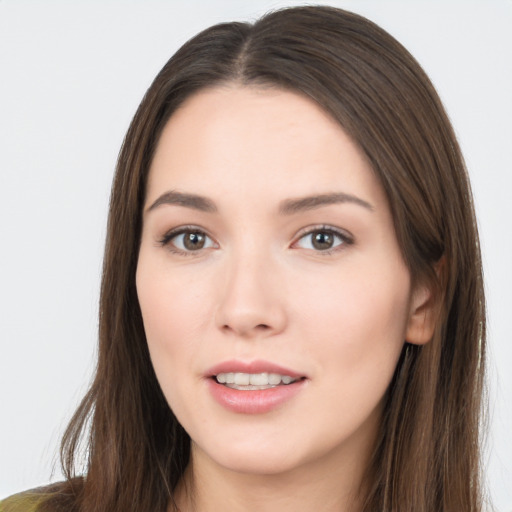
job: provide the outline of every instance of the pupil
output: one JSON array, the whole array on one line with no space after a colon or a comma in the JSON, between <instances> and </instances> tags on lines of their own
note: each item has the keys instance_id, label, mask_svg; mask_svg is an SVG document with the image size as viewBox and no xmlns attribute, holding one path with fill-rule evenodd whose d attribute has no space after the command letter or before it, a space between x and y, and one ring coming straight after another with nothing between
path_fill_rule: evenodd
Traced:
<instances>
[{"instance_id":1,"label":"pupil","mask_svg":"<svg viewBox=\"0 0 512 512\"><path fill-rule=\"evenodd\" d=\"M205 240L205 236L200 233L193 233L195 232L187 234L184 238L184 245L187 249L191 250L195 250L200 249L204 246Z\"/></svg>"},{"instance_id":2,"label":"pupil","mask_svg":"<svg viewBox=\"0 0 512 512\"><path fill-rule=\"evenodd\" d=\"M321 250L325 250L331 248L333 243L333 238L332 234L327 233L323 232L318 232L313 235L313 246L317 249Z\"/></svg>"}]
</instances>

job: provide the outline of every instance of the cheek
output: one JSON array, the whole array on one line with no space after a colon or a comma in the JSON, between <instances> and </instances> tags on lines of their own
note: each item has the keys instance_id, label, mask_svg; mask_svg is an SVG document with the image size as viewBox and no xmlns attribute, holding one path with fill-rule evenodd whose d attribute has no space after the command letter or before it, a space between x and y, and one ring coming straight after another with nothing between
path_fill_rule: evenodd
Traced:
<instances>
[{"instance_id":1,"label":"cheek","mask_svg":"<svg viewBox=\"0 0 512 512\"><path fill-rule=\"evenodd\" d=\"M408 317L410 284L408 270L403 266L390 267L375 265L380 270L374 273L368 265L350 267L349 271L340 273L333 279L311 283L308 287L310 294L295 294L299 298L296 306L297 312L308 312L301 316L297 314L301 321L300 330L310 342L308 350L312 359L321 355L318 372L332 377L333 381L344 382L338 389L352 393L357 386L367 386L374 381L376 388L386 388L392 376L400 353L403 346ZM387 276L394 276L390 280Z\"/></svg>"},{"instance_id":2,"label":"cheek","mask_svg":"<svg viewBox=\"0 0 512 512\"><path fill-rule=\"evenodd\" d=\"M184 347L189 346L191 340L197 339L196 333L202 330L207 316L205 309L207 305L204 299L208 294L203 283L199 282L193 273L188 273L170 269L164 258L157 258L148 256L142 250L138 264L136 278L137 293L141 309L147 338L150 349L154 346L165 345L169 351L173 351L177 346Z\"/></svg>"},{"instance_id":3,"label":"cheek","mask_svg":"<svg viewBox=\"0 0 512 512\"><path fill-rule=\"evenodd\" d=\"M169 403L175 404L182 395L186 396L186 387L183 391L179 383L184 381L183 376L188 376L197 352L197 346L201 338L200 333L204 332L208 315L207 306L204 301L205 291L198 288L198 283L191 282L184 273L175 272L170 277L168 268L154 259L147 261L142 253L139 259L136 278L138 299L140 304L149 352L158 381Z\"/></svg>"}]
</instances>

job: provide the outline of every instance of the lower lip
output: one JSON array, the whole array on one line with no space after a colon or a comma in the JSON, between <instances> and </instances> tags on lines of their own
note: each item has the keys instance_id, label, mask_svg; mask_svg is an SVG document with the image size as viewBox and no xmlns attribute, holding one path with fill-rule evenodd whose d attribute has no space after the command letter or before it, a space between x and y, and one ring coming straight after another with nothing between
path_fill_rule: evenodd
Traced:
<instances>
[{"instance_id":1,"label":"lower lip","mask_svg":"<svg viewBox=\"0 0 512 512\"><path fill-rule=\"evenodd\" d=\"M294 397L303 387L305 383L304 379L295 382L287 385L280 385L275 387L262 390L237 390L218 383L213 377L208 379L209 390L213 397L221 406L233 412L244 414L261 414L269 412L278 408Z\"/></svg>"}]
</instances>

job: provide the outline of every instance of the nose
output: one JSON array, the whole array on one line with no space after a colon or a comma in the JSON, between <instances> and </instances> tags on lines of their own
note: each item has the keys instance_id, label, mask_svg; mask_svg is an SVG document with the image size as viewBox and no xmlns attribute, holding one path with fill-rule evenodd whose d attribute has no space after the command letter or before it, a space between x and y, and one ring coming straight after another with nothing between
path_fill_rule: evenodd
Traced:
<instances>
[{"instance_id":1,"label":"nose","mask_svg":"<svg viewBox=\"0 0 512 512\"><path fill-rule=\"evenodd\" d=\"M242 256L229 262L221 292L216 317L217 326L226 334L232 334L245 338L269 337L284 331L287 321L285 303L286 293L282 285L282 281L277 265L262 257L253 254L249 256Z\"/></svg>"}]
</instances>

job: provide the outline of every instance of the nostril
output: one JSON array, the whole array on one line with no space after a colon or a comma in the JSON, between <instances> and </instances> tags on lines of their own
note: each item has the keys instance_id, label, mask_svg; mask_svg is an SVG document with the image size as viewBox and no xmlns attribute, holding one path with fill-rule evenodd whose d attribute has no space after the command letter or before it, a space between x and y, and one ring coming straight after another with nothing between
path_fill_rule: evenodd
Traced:
<instances>
[{"instance_id":1,"label":"nostril","mask_svg":"<svg viewBox=\"0 0 512 512\"><path fill-rule=\"evenodd\" d=\"M251 332L255 333L257 332L261 333L265 333L272 330L271 326L267 324L259 324L255 325L251 328L243 327L236 327L225 323L222 327L222 331L228 332L232 331L232 332L243 335Z\"/></svg>"}]
</instances>

